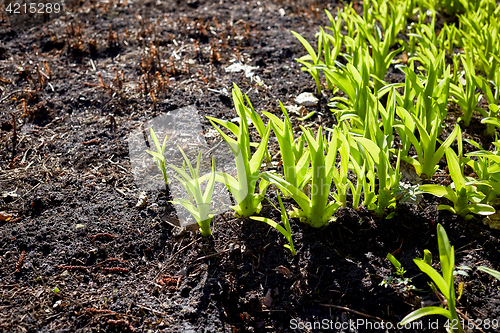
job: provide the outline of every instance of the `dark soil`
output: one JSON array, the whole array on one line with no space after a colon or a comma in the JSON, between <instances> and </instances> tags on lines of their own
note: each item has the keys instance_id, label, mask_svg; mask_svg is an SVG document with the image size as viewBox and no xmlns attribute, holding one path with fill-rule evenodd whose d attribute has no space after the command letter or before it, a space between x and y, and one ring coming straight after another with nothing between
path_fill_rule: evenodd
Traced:
<instances>
[{"instance_id":1,"label":"dark soil","mask_svg":"<svg viewBox=\"0 0 500 333\"><path fill-rule=\"evenodd\" d=\"M0 223L0 329L5 332L127 332L290 332L329 331L306 327L307 322L331 321L332 332L358 320L368 320L374 326L360 325L351 332L380 331L380 319L394 324L422 304L440 303L426 283L430 280L418 270L411 259L423 256L423 249L430 249L437 260L436 224L441 222L455 248L457 266L466 265L473 269L464 281L464 292L458 304L460 311L476 322L500 318L499 282L475 269L478 265L499 268L498 230L490 230L479 218L468 221L435 209L437 204L431 196L418 205L400 204L393 219L379 219L365 210L339 209L336 223L316 231L292 219L292 228L297 254L294 258L283 246L285 238L262 222L236 219L230 212L213 220L213 238L205 239L190 230L181 234L162 217L174 214L168 193L158 190L147 191L147 206L136 208L140 190L135 185L128 154L127 134L152 117L189 105L195 105L201 115L229 119L236 117L230 96L233 81L249 96L256 110L280 114L278 99L288 106L299 93L316 89L313 81L294 60L306 52L289 31L293 29L312 42L319 25L327 24L323 9L334 6L328 1L168 1L79 2L70 12L43 23L9 26L7 17L0 20L1 111L0 118L0 209L13 217ZM419 292L379 284L395 272L385 255L392 252L401 262ZM259 85L242 73L229 73L224 70L235 60L252 66L265 84ZM330 126L333 120L323 97L311 122ZM410 332L444 331L442 318L432 317L419 329L404 330ZM279 213L265 200L262 215L279 221ZM399 71L390 69L387 79L393 82L402 81ZM483 128L476 124L470 135L482 136ZM438 320L440 329L427 328L428 323ZM272 188L267 197L277 204ZM482 324L483 331L496 331Z\"/></svg>"}]
</instances>

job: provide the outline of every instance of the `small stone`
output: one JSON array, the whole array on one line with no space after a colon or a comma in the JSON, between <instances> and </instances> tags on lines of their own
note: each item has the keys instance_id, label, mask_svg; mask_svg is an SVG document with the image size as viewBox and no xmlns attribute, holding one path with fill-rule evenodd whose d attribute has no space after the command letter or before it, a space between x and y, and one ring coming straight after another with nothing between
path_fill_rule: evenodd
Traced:
<instances>
[{"instance_id":1,"label":"small stone","mask_svg":"<svg viewBox=\"0 0 500 333\"><path fill-rule=\"evenodd\" d=\"M62 307L63 305L62 300L59 300L55 302L53 306L54 309L58 309Z\"/></svg>"},{"instance_id":2,"label":"small stone","mask_svg":"<svg viewBox=\"0 0 500 333\"><path fill-rule=\"evenodd\" d=\"M295 100L297 104L301 105L306 107L317 106L319 99L315 97L313 93L308 92L304 92L296 97Z\"/></svg>"},{"instance_id":3,"label":"small stone","mask_svg":"<svg viewBox=\"0 0 500 333\"><path fill-rule=\"evenodd\" d=\"M240 117L236 117L230 120L232 121L230 122L237 123L239 124L241 120ZM247 123L249 127L250 125L251 127L252 123L251 119L247 117Z\"/></svg>"},{"instance_id":4,"label":"small stone","mask_svg":"<svg viewBox=\"0 0 500 333\"><path fill-rule=\"evenodd\" d=\"M288 105L290 106L285 106L285 108L289 114L293 114L299 117L302 117L304 113L305 109L305 107L304 106L292 105Z\"/></svg>"},{"instance_id":5,"label":"small stone","mask_svg":"<svg viewBox=\"0 0 500 333\"><path fill-rule=\"evenodd\" d=\"M244 71L246 77L250 78L254 76L253 70L260 68L258 67L245 65L241 64L243 63L237 62L224 69L227 72L237 72Z\"/></svg>"},{"instance_id":6,"label":"small stone","mask_svg":"<svg viewBox=\"0 0 500 333\"><path fill-rule=\"evenodd\" d=\"M6 192L2 193L2 198L5 199L9 198L10 199L14 199L18 197L19 197L19 196L16 191L12 191L10 192Z\"/></svg>"},{"instance_id":7,"label":"small stone","mask_svg":"<svg viewBox=\"0 0 500 333\"><path fill-rule=\"evenodd\" d=\"M138 200L135 207L137 208L141 208L145 206L147 203L147 196L146 192L141 192L139 195Z\"/></svg>"}]
</instances>

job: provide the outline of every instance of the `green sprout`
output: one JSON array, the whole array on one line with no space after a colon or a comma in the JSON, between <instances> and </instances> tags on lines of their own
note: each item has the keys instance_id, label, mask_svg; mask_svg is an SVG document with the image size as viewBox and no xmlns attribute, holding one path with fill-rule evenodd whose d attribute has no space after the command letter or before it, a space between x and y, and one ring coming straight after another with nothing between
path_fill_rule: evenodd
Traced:
<instances>
[{"instance_id":1,"label":"green sprout","mask_svg":"<svg viewBox=\"0 0 500 333\"><path fill-rule=\"evenodd\" d=\"M154 144L156 148L156 152L147 150L146 152L151 155L152 155L155 162L158 168L162 174L166 185L168 185L167 173L166 171L165 162L165 158L164 154L166 147L167 140L167 136L166 135L164 139L162 144L161 146L156 135L152 127L150 129L150 134Z\"/></svg>"},{"instance_id":2,"label":"green sprout","mask_svg":"<svg viewBox=\"0 0 500 333\"><path fill-rule=\"evenodd\" d=\"M394 208L396 203L396 193L399 187L400 175L399 169L400 167L401 154L399 150L393 153L397 159L394 169L391 165L390 158L392 153L390 149L392 137L392 122L394 118L394 106L390 107L386 110L379 103L375 103L376 107L371 107L367 113L364 137L353 136L354 141L358 143L360 147L359 151L364 151L364 156L362 159L367 162L368 170L367 178L371 178L370 183L375 184L375 174L373 170L377 170L379 183L378 198L377 203L371 203L367 206L369 210L374 210L376 215L381 216L385 214L385 210L389 208ZM378 118L379 113L383 116L384 132L380 128ZM362 161L358 161L359 166ZM369 195L365 191L365 196ZM371 197L375 196L372 193Z\"/></svg>"},{"instance_id":3,"label":"green sprout","mask_svg":"<svg viewBox=\"0 0 500 333\"><path fill-rule=\"evenodd\" d=\"M487 118L483 118L481 122L487 124L487 134L492 137L494 136L495 132L495 120L498 121L497 116L499 112L500 84L500 75L495 76L498 82L488 81L484 78L480 76L476 75L474 78L476 85L480 88L487 100L489 105L488 104L489 113ZM494 91L490 87L490 83L494 86Z\"/></svg>"},{"instance_id":4,"label":"green sprout","mask_svg":"<svg viewBox=\"0 0 500 333\"><path fill-rule=\"evenodd\" d=\"M483 116L487 116L485 111L477 106L480 100L481 93L475 93L475 92L479 82L474 79L476 75L471 58L468 53L465 57L461 57L463 68L464 66L465 84L465 88L451 83L450 89L450 93L456 100L464 114L464 124L467 128L469 125L474 111L477 111L483 114Z\"/></svg>"},{"instance_id":5,"label":"green sprout","mask_svg":"<svg viewBox=\"0 0 500 333\"><path fill-rule=\"evenodd\" d=\"M291 196L301 209L294 208L294 212L289 216L300 218L301 221L315 228L320 228L328 224L334 214L340 205L337 201L328 201L332 180L334 175L333 170L335 167L335 158L337 154L337 140L332 140L329 146L325 145L321 127L320 128L315 139L310 129L301 127L308 145L312 171L310 191L300 189L283 179L277 174L269 172L263 172L262 177L279 188L282 192ZM328 154L325 157L325 148Z\"/></svg>"},{"instance_id":6,"label":"green sprout","mask_svg":"<svg viewBox=\"0 0 500 333\"><path fill-rule=\"evenodd\" d=\"M455 256L454 247L450 245L446 232L442 226L438 224L437 228L438 244L442 275L441 275L429 264L428 260L417 258L413 260L420 270L429 276L437 287L445 300L442 300L434 286L435 293L446 306L447 309L440 307L432 306L421 308L412 312L402 319L400 324L404 325L425 316L432 315L441 315L447 318L453 326L458 327L452 331L462 333L463 331L456 309L456 299L454 285L454 278Z\"/></svg>"},{"instance_id":7,"label":"green sprout","mask_svg":"<svg viewBox=\"0 0 500 333\"><path fill-rule=\"evenodd\" d=\"M306 184L309 180L308 173L308 167L310 163L310 160L308 151L304 149L305 138L303 133L297 140L294 140L294 135L292 126L287 111L281 102L279 103L284 116L284 122L276 116L268 112L263 112L271 121L270 123L272 127L279 144L284 172L284 179L298 189L303 189Z\"/></svg>"},{"instance_id":8,"label":"green sprout","mask_svg":"<svg viewBox=\"0 0 500 333\"><path fill-rule=\"evenodd\" d=\"M314 49L307 40L302 37L301 35L294 31L290 31L301 43L309 54L295 60L304 66L302 70L307 72L315 79L316 85L317 93L321 95L321 85L319 77L319 70L314 66L324 64L320 59L322 52L322 47L324 38L321 36L318 40L318 53L315 52Z\"/></svg>"},{"instance_id":9,"label":"green sprout","mask_svg":"<svg viewBox=\"0 0 500 333\"><path fill-rule=\"evenodd\" d=\"M404 275L406 272L399 261L391 254L389 253L388 252L387 257L396 269L396 274L400 276L400 277L404 277Z\"/></svg>"},{"instance_id":10,"label":"green sprout","mask_svg":"<svg viewBox=\"0 0 500 333\"><path fill-rule=\"evenodd\" d=\"M270 134L271 126L267 126L261 141L257 146L256 152L252 155L249 131L248 125L246 121L247 117L247 109L244 104L243 98L236 85L234 85L232 93L236 111L240 118L239 126L229 122L211 117L207 117L223 138L227 143L235 157L236 166L238 179L224 172L217 172L216 180L225 184L237 202L236 206L232 207L239 216L247 217L261 211L261 203L268 185L267 181L261 181L259 185L260 193L255 193L257 182L260 177L260 170L267 148L267 144ZM228 129L236 136L236 140L231 137L222 131L216 124L222 125Z\"/></svg>"},{"instance_id":11,"label":"green sprout","mask_svg":"<svg viewBox=\"0 0 500 333\"><path fill-rule=\"evenodd\" d=\"M362 128L366 117L367 103L370 91L369 82L369 62L368 61L361 61L360 68L350 63L340 69L335 71L329 68L322 68L327 79L330 82L347 95L347 97L342 97L338 96L333 98L329 106L340 108L339 111L333 111L339 113L339 119L346 113L354 113L357 117L353 125L358 128ZM367 50L360 48L358 52L361 58L366 60L369 56Z\"/></svg>"},{"instance_id":12,"label":"green sprout","mask_svg":"<svg viewBox=\"0 0 500 333\"><path fill-rule=\"evenodd\" d=\"M288 243L283 246L291 251L292 256L295 256L296 254L291 233L291 229L289 219L281 198L277 190L277 196L279 201L281 214L281 218L284 226L282 226L271 219L263 217L257 217L255 216L249 217L254 220L263 222L269 225L274 228L278 231L287 239Z\"/></svg>"},{"instance_id":13,"label":"green sprout","mask_svg":"<svg viewBox=\"0 0 500 333\"><path fill-rule=\"evenodd\" d=\"M460 132L460 127L456 125L453 131L443 143L442 143L436 151L436 146L438 143L438 135L442 122L442 118L438 117L434 118L430 132L427 131L424 124L412 114L407 114L404 123L395 124L395 127L403 130L405 134L406 139L412 143L417 153L417 158L409 156L402 156L402 160L412 165L419 176L423 174L429 179L434 175L438 168L438 164L445 152L445 149L449 147ZM414 128L418 129L420 136L418 140L413 130Z\"/></svg>"},{"instance_id":14,"label":"green sprout","mask_svg":"<svg viewBox=\"0 0 500 333\"><path fill-rule=\"evenodd\" d=\"M451 148L446 147L446 157L448 164L449 170L453 183L446 187L439 185L429 184L421 185L419 189L420 193L428 193L438 197L445 197L453 203L453 207L449 205L439 205L437 210L446 210L459 215L466 219L472 219L473 215L470 214L489 215L495 213L495 209L489 205L480 202L486 197L482 192L477 191L477 180L464 177L460 165L459 158ZM484 182L480 184L486 184Z\"/></svg>"},{"instance_id":15,"label":"green sprout","mask_svg":"<svg viewBox=\"0 0 500 333\"><path fill-rule=\"evenodd\" d=\"M394 57L403 50L403 47L390 52L389 51L390 46L394 43L397 33L392 21L384 32L384 38L382 41L382 33L376 25L375 28L375 38L370 31L369 33L368 27L364 19L361 19L358 15L357 20L358 26L365 39L370 43L371 49L371 57L369 58L372 70L371 73L374 79L374 90L377 91L381 89L384 85L384 77Z\"/></svg>"},{"instance_id":16,"label":"green sprout","mask_svg":"<svg viewBox=\"0 0 500 333\"><path fill-rule=\"evenodd\" d=\"M389 285L393 284L397 286L403 286L405 290L413 290L417 289L411 284L412 280L411 278L405 278L404 275L406 272L399 261L391 254L388 252L387 257L392 264L396 269L396 275L399 276L395 278L391 275L387 280L383 280L379 285L386 287Z\"/></svg>"},{"instance_id":17,"label":"green sprout","mask_svg":"<svg viewBox=\"0 0 500 333\"><path fill-rule=\"evenodd\" d=\"M202 151L199 152L197 160L196 169L194 169L189 159L181 147L178 148L183 156L184 160L182 168L180 168L170 164L169 166L176 171L180 178L178 176L174 176L184 187L189 196L189 200L180 198L173 198L172 203L183 206L189 212L199 225L202 236L207 237L211 235L211 221L213 217L213 213L210 209L215 182L216 172L215 161L212 157L212 171L209 175L204 194L201 189L201 184L207 177L200 177L199 173ZM189 170L189 174L185 172L186 163Z\"/></svg>"},{"instance_id":18,"label":"green sprout","mask_svg":"<svg viewBox=\"0 0 500 333\"><path fill-rule=\"evenodd\" d=\"M465 161L475 172L479 180L476 185L478 190L486 196L481 202L494 205L494 203L500 195L500 156L498 153L500 146L500 142L493 142L497 146L494 152L486 151L476 142L472 140L466 140L473 145L481 150L471 152L466 154L467 157L476 157L476 159L466 159ZM500 121L498 125L500 127ZM485 120L490 118L485 118Z\"/></svg>"}]
</instances>

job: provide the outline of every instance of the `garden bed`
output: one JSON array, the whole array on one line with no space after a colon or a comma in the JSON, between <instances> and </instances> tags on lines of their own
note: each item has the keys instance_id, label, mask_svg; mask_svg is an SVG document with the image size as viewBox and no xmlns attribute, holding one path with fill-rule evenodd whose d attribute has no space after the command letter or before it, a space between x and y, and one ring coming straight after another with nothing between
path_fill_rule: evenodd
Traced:
<instances>
[{"instance_id":1,"label":"garden bed","mask_svg":"<svg viewBox=\"0 0 500 333\"><path fill-rule=\"evenodd\" d=\"M295 105L295 97L304 92L316 92L315 83L294 59L305 55L305 49L289 30L295 30L312 43L319 26L326 26L325 7L333 12L335 7L328 1L195 1L81 3L68 13L42 23L10 26L0 19L0 84L2 88L0 122L0 209L7 217L0 224L0 328L5 332L50 331L266 332L350 331L382 331L381 322L395 324L417 307L440 303L427 284L429 280L412 261L429 249L437 258L436 224L442 224L455 248L456 266L470 266L469 277L456 277L465 284L457 308L487 332L496 330L481 323L500 319L500 294L498 281L476 270L476 266L500 267L499 231L489 228L478 215L467 221L452 213L437 210L437 205L446 201L426 194L419 204L402 203L395 208L393 218L377 217L367 209L340 208L335 214L336 222L316 230L291 218L291 229L297 255L292 258L280 233L261 222L237 218L230 212L214 217L211 238L204 238L197 232L181 231L170 223L174 210L167 190L149 190L144 205L137 204L142 190L136 186L129 157L128 134L152 118L192 104L203 118L203 130L211 127L205 116L231 120L237 116L230 96L233 81L249 96L255 109L281 115L278 99L286 106ZM318 106L306 107L305 114L291 116L292 124L330 127L337 121L327 105L329 97L320 95ZM412 284L425 292L412 291L400 286L380 284L396 273L386 254L396 255ZM484 135L485 125L475 116L463 135L488 147L492 140ZM423 325L405 332L443 332L444 319L434 316L422 320ZM279 221L275 190L269 190L260 215ZM243 72L229 72L225 69L237 62L255 67L251 78ZM385 80L404 83L404 75L391 66ZM279 152L278 142L273 137L268 146L273 157ZM451 103L446 122L451 124L456 117ZM317 114L303 121L296 119L314 110ZM321 330L308 326L321 321ZM451 131L448 127L442 133L444 140ZM294 200L285 200L285 206L291 208ZM439 163L443 174L447 164Z\"/></svg>"}]
</instances>

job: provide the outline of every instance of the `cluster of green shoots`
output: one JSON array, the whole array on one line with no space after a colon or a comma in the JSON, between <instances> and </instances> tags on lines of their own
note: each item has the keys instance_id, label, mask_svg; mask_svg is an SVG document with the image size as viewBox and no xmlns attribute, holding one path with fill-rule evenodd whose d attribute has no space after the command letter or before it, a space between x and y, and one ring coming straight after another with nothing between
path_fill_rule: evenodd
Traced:
<instances>
[{"instance_id":1,"label":"cluster of green shoots","mask_svg":"<svg viewBox=\"0 0 500 333\"><path fill-rule=\"evenodd\" d=\"M297 60L314 79L318 95L329 89L334 96L330 104L338 125L329 130L348 141L340 146L349 151L345 164L356 176L356 187L349 181L354 206L362 192L365 205L380 216L395 204L398 189L400 162L410 164L426 184L419 186L415 194L424 193L445 198L450 202L437 207L469 219L473 218L474 214L493 215L500 202L500 142L495 129L500 128L498 116L500 92L500 8L494 0L373 0L363 1L363 16L358 15L351 5L337 10L336 17L326 10L330 25L317 33L317 50L297 33L292 32L304 46L308 54ZM426 249L424 259L415 259L415 264L433 280L432 288L445 307L428 307L416 310L402 320L403 325L426 315L442 315L448 318L448 331L463 332L456 307L455 278L457 274L467 274L464 267L455 269L454 251L442 226L438 224L438 240L442 275L432 267L432 255ZM472 140L462 138L462 129L470 126L472 119L478 119L485 125L485 133L493 140L494 150L488 151ZM404 277L405 270L393 255L387 257L396 268L397 277L384 281L383 285L396 285L411 289L410 280ZM446 186L429 183L439 168L439 163L445 157L451 183ZM406 76L404 83L387 84L385 76L392 63ZM457 105L461 113L453 129L445 131L444 120L453 123L447 112L450 105ZM458 24L447 24L436 34L436 18L444 14L457 17ZM335 183L337 193L333 197L341 205L342 186ZM480 266L479 270L500 278L500 272ZM464 154L463 141L476 149ZM463 289L460 283L458 300ZM341 153L340 166L345 161ZM393 140L397 132L399 141ZM467 167L473 172L464 173ZM398 38L406 33L407 38Z\"/></svg>"},{"instance_id":2,"label":"cluster of green shoots","mask_svg":"<svg viewBox=\"0 0 500 333\"><path fill-rule=\"evenodd\" d=\"M349 205L354 209L365 206L377 216L391 218L402 192L400 167L404 164L411 166L425 184L418 187L414 193L424 193L446 198L448 202L437 207L471 220L475 214L493 215L500 201L500 141L496 136L496 129L500 127L498 116L500 92L500 9L494 0L363 0L363 15L358 15L351 4L338 9L335 16L325 10L331 26L319 29L316 49L296 32L292 32L305 47L308 54L297 60L313 78L318 95L328 89L333 95L330 105L337 124L332 128L300 126L300 131L295 131L286 108L280 102L281 116L263 111L264 120L254 109L248 97L234 84L232 92L233 103L240 120L238 124L224 120L207 117L234 153L237 177L216 170L213 159L211 173L200 176L200 151L195 168L181 148L184 159L183 167L171 166L190 199L174 199L173 203L186 208L199 225L203 236L211 236L211 223L214 213L210 210L215 182L224 183L237 203L232 207L237 215L266 223L284 236L287 242L285 246L292 254L296 255L289 218L294 218L314 228L321 228L333 221L336 210ZM438 224L438 238L441 275L432 266L432 255L426 250L424 259L415 259L415 264L433 280L432 287L445 306L418 309L402 319L403 325L426 315L441 314L457 325L454 331L463 332L456 307L454 249L450 246L445 230ZM496 149L492 151L485 150L475 141L462 138L462 127L468 128L475 113L480 118ZM271 184L278 188L277 195L282 224L259 215L267 189ZM265 170L262 163L273 160L267 147L271 132L278 141L283 172ZM151 128L151 136L157 151L149 151L168 184L164 155L167 138L161 144ZM388 255L396 270L397 278L386 281L384 285L397 284L412 290L411 280L404 277L405 271L394 256ZM442 159L446 159L451 181L447 186L430 183ZM444 25L439 34L435 32L436 17L442 13L458 16L458 25ZM448 107L455 103L463 113L451 130L445 131L444 121L449 119ZM403 83L386 83L385 76L392 64L406 77ZM480 270L499 278L500 272L481 266ZM255 142L250 139L250 126L254 127L260 138ZM478 149L464 154L463 141ZM291 210L286 212L282 197L290 202ZM474 172L465 173L466 166ZM205 191L200 189L206 181Z\"/></svg>"},{"instance_id":3,"label":"cluster of green shoots","mask_svg":"<svg viewBox=\"0 0 500 333\"><path fill-rule=\"evenodd\" d=\"M438 172L440 161L446 157L452 182L449 186L427 184L421 186L415 194L427 193L448 199L451 203L440 205L438 209L448 210L467 219L473 218L473 214L489 215L494 213L500 196L499 151L486 151L471 139L465 141L480 150L462 154L462 127L468 127L474 114L486 125L486 133L492 138L497 149L500 145L495 129L500 126L498 116L500 92L499 53L500 9L494 0L454 1L436 0L372 0L363 2L363 15L358 15L351 5L338 9L335 16L326 10L330 25L317 32L317 49L297 33L292 32L305 47L308 54L297 60L314 79L318 95L326 88L334 94L330 105L338 124L332 131L340 134L347 140L350 153L346 166L357 176L356 188L351 183L354 205L359 193L363 193L364 204L378 215L385 215L387 208L394 207L399 185L400 161L411 165L425 183ZM449 105L457 105L462 113L453 129L444 135L444 120L449 119L448 110ZM389 84L383 80L392 63L405 74L405 82ZM459 25L446 25L437 35L435 28L437 17L444 13L457 16ZM467 176L464 172L465 165L472 167L474 177ZM339 195L343 188L335 184ZM395 142L393 135L397 133L399 141ZM458 153L450 148L456 144ZM398 38L406 34L407 38Z\"/></svg>"},{"instance_id":4,"label":"cluster of green shoots","mask_svg":"<svg viewBox=\"0 0 500 333\"><path fill-rule=\"evenodd\" d=\"M211 209L214 186L216 181L225 184L237 203L233 208L239 216L247 217L260 212L263 198L269 183L262 179L259 184L259 193L255 193L257 184L261 176L260 170L264 158L267 153L267 144L271 126L265 127L260 116L256 113L247 98L248 103L250 107L245 106L241 92L235 84L233 91L233 99L236 110L241 119L239 127L233 123L209 117L210 121L226 141L235 157L235 161L237 172L237 179L227 173L216 171L215 159L212 159L212 172L204 175L200 176L201 150L198 155L196 168L193 167L188 157L179 146L179 149L184 159L182 167L177 167L173 165L169 165L176 173L175 178L182 184L190 199L174 198L171 203L182 206L188 211L198 224L203 236L211 236L211 224L214 214ZM162 174L166 184L168 183L165 160L166 136L161 146L152 127L149 132L157 151L147 151L153 158ZM261 143L255 144L250 142L249 127L246 121L247 117L251 118L261 135ZM229 130L236 139L231 137L221 130L218 124ZM204 192L202 192L202 184L207 181ZM251 152L251 147L256 148L255 154Z\"/></svg>"},{"instance_id":5,"label":"cluster of green shoots","mask_svg":"<svg viewBox=\"0 0 500 333\"><path fill-rule=\"evenodd\" d=\"M460 313L456 307L457 303L463 292L463 282L460 282L458 289L458 298L455 291L456 277L460 275L468 276L465 270L470 270L470 267L464 266L457 268L455 266L455 256L454 247L450 245L445 229L439 223L437 227L437 232L439 255L441 270L440 275L432 265L432 255L429 250L425 250L423 259L417 258L413 261L421 271L430 277L432 281L429 285L438 298L442 303L444 307L433 306L429 306L415 310L402 319L400 325L405 325L424 316L433 315L441 315L447 318L446 327L448 332L463 332L462 321L459 316ZM478 270L489 274L500 281L500 272L484 266L478 266ZM400 263L393 257L389 253L388 257L397 270L397 275L401 274L402 267Z\"/></svg>"},{"instance_id":6,"label":"cluster of green shoots","mask_svg":"<svg viewBox=\"0 0 500 333\"><path fill-rule=\"evenodd\" d=\"M199 224L200 230L203 236L207 236L211 235L211 230L210 225L214 213L210 211L215 180L215 162L212 158L212 172L200 178L200 166L202 151L199 152L197 160L196 168L193 168L192 163L181 147L178 147L184 159L182 168L169 164L168 166L174 170L177 174L175 177L182 185L189 196L189 200L181 198L174 198L172 203L183 206ZM168 181L165 160L165 152L167 140L167 136L165 136L162 146L159 142L153 128L151 126L150 134L157 151L146 151L152 156L156 163L158 168L161 172L166 185L168 185ZM208 179L204 193L201 189L201 183ZM187 164L189 175L186 171Z\"/></svg>"},{"instance_id":7,"label":"cluster of green shoots","mask_svg":"<svg viewBox=\"0 0 500 333\"><path fill-rule=\"evenodd\" d=\"M337 209L349 205L356 209L365 206L378 216L391 217L401 192L400 177L403 162L413 167L416 173L425 182L434 176L442 159L446 157L452 182L449 186L430 184L421 185L416 193L427 193L448 199L451 203L438 206L470 220L474 214L493 215L500 196L500 153L483 150L477 142L465 140L479 149L463 155L461 127L457 124L445 137L443 130L450 103L457 103L464 115L458 121L468 127L474 111L483 116L489 134L495 135L495 128L500 126L498 111L500 72L497 65L500 43L484 30L497 31L500 12L493 0L478 0L474 2L434 0L370 0L363 3L363 15L358 15L350 4L338 10L335 16L325 10L331 26L320 28L316 50L296 32L292 32L304 46L308 54L297 60L314 79L318 94L328 88L334 95L330 105L337 121L334 128L320 128L314 132L308 127L301 127L299 133L295 133L285 107L281 104L282 117L265 111L266 123L254 109L248 97L234 84L232 96L240 125L228 121L209 117L210 121L227 143L235 157L237 177L213 169L214 177L201 177L210 184L205 193L194 192L192 186L199 184L197 171L188 164L191 176L176 169L192 201L174 201L189 210L198 223L208 225L202 228L204 235L209 235L211 214L205 207L211 200L213 181L224 183L237 203L233 208L239 216L247 217L259 214L267 188L271 183L279 188L283 195L295 202L289 215L315 228L320 228L331 222ZM261 171L263 160L271 161L267 146L272 131L278 140L284 173ZM434 28L439 11L459 16L459 27L446 25L437 36ZM405 83L387 84L385 74L393 63L405 74ZM161 144L151 133L158 152L151 152L167 182ZM248 122L244 119L249 119L261 138L259 142L251 142ZM488 112L477 106L484 95L488 103ZM467 176L464 171L466 165L472 168L474 177ZM455 143L458 148L458 154L451 148ZM446 61L451 58L454 70ZM463 53L452 53L461 48ZM322 82L321 72L327 82Z\"/></svg>"}]
</instances>

